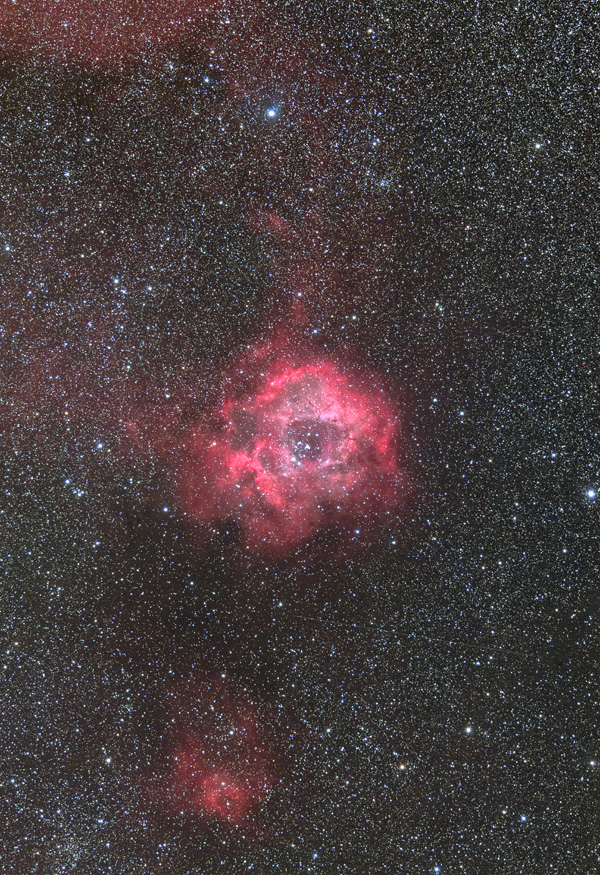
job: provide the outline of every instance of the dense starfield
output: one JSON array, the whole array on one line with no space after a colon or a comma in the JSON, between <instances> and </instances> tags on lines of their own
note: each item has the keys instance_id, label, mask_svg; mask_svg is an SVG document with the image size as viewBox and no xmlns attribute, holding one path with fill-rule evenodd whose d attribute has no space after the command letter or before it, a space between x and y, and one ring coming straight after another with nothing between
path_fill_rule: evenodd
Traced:
<instances>
[{"instance_id":1,"label":"dense starfield","mask_svg":"<svg viewBox=\"0 0 600 875\"><path fill-rule=\"evenodd\" d=\"M600 110L597 19L590 7L431 2L425 4L142 0L0 0L0 409L2 588L0 872L15 875L196 875L258 873L501 875L592 875L598 871L598 598L600 521L598 210Z\"/></svg>"}]
</instances>

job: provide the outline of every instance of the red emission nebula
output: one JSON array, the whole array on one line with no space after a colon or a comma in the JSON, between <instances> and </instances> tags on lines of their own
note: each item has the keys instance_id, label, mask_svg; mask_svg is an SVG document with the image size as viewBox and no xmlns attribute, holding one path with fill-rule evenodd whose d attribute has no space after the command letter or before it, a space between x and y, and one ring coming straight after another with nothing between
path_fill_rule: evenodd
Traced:
<instances>
[{"instance_id":1,"label":"red emission nebula","mask_svg":"<svg viewBox=\"0 0 600 875\"><path fill-rule=\"evenodd\" d=\"M171 776L171 799L181 812L193 815L200 814L237 826L245 821L251 811L263 803L275 783L275 779L270 774L263 771L260 763L254 763L246 756L241 764L218 765L206 757L201 740L190 735L181 737L181 747L174 752Z\"/></svg>"},{"instance_id":2,"label":"red emission nebula","mask_svg":"<svg viewBox=\"0 0 600 875\"><path fill-rule=\"evenodd\" d=\"M192 694L176 697L175 736L169 751L169 768L167 772L167 801L174 813L220 821L231 826L241 826L263 804L277 782L277 766L273 748L261 727L257 713L239 690L214 677L202 685L198 685Z\"/></svg>"},{"instance_id":3,"label":"red emission nebula","mask_svg":"<svg viewBox=\"0 0 600 875\"><path fill-rule=\"evenodd\" d=\"M184 516L197 525L232 518L239 526L245 546L256 552L286 552L307 540L320 529L352 524L357 532L377 517L398 509L405 493L405 476L398 462L398 412L372 373L346 370L334 361L314 355L294 353L270 343L253 350L235 370L241 385L217 407L209 424L192 428L181 445L178 494Z\"/></svg>"}]
</instances>

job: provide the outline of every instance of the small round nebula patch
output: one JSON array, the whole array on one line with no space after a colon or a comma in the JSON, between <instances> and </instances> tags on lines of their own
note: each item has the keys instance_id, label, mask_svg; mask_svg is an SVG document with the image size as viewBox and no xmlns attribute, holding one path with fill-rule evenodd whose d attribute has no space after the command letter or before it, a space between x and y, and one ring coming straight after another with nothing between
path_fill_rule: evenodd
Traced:
<instances>
[{"instance_id":1,"label":"small round nebula patch","mask_svg":"<svg viewBox=\"0 0 600 875\"><path fill-rule=\"evenodd\" d=\"M174 812L195 818L199 817L233 826L245 824L267 799L279 779L272 739L263 726L258 713L238 689L214 678L175 698L173 714L174 734L170 743L167 779L169 807Z\"/></svg>"},{"instance_id":2,"label":"small round nebula patch","mask_svg":"<svg viewBox=\"0 0 600 875\"><path fill-rule=\"evenodd\" d=\"M350 371L329 359L311 357L303 361L267 346L254 353L250 369L246 361L232 373L238 382L212 416L211 425L192 428L185 439L181 461L179 494L182 508L188 520L200 524L231 518L238 523L245 545L256 552L286 552L312 537L318 530L336 525L359 525L401 506L407 481L398 461L398 412L372 373Z\"/></svg>"},{"instance_id":3,"label":"small round nebula patch","mask_svg":"<svg viewBox=\"0 0 600 875\"><path fill-rule=\"evenodd\" d=\"M178 801L181 812L192 815L201 814L234 825L240 825L267 797L275 782L271 775L252 769L247 763L237 768L222 768L211 763L202 751L199 743L192 739L187 739L184 747L174 755L175 766L172 777L173 783L172 796Z\"/></svg>"}]
</instances>

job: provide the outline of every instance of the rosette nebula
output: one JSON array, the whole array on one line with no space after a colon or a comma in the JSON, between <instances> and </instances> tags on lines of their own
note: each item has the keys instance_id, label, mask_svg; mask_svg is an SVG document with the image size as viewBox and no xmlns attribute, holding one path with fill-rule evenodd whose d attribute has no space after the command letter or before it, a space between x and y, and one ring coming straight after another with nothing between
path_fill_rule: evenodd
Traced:
<instances>
[{"instance_id":1,"label":"rosette nebula","mask_svg":"<svg viewBox=\"0 0 600 875\"><path fill-rule=\"evenodd\" d=\"M406 477L398 461L399 416L396 407L371 372L349 370L330 359L309 356L303 361L280 352L272 356L255 352L250 375L245 362L233 372L239 382L215 411L209 427L192 428L185 441L181 468L180 497L185 516L194 523L203 524L226 519L237 522L246 547L257 552L285 552L310 539L319 530L336 526L355 526L358 532L378 516L399 509L406 491Z\"/></svg>"}]
</instances>

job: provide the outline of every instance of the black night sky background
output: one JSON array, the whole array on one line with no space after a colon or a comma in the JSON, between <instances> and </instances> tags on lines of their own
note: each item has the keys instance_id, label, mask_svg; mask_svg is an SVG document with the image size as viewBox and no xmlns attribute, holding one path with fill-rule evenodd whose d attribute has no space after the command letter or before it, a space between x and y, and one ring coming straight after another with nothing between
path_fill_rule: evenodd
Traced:
<instances>
[{"instance_id":1,"label":"black night sky background","mask_svg":"<svg viewBox=\"0 0 600 875\"><path fill-rule=\"evenodd\" d=\"M600 19L590 3L429 2L142 0L3 0L0 4L0 448L1 461L0 872L15 875L182 875L300 873L331 875L591 875L598 871L598 581L600 573L599 282Z\"/></svg>"}]
</instances>

